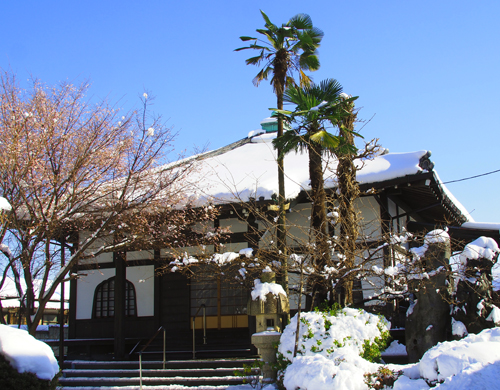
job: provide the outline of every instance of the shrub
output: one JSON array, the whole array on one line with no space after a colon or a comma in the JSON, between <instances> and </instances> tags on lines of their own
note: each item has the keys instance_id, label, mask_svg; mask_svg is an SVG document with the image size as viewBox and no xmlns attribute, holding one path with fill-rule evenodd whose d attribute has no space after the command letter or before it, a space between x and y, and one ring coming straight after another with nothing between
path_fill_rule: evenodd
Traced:
<instances>
[{"instance_id":1,"label":"shrub","mask_svg":"<svg viewBox=\"0 0 500 390\"><path fill-rule=\"evenodd\" d=\"M380 367L377 372L365 374L365 383L370 389L381 390L388 388L392 388L395 382L402 373L401 371L395 372L386 367Z\"/></svg>"},{"instance_id":2,"label":"shrub","mask_svg":"<svg viewBox=\"0 0 500 390\"><path fill-rule=\"evenodd\" d=\"M234 375L239 377L243 377L243 384L249 384L253 389L261 387L262 381L261 372L263 367L265 363L261 360L256 360L251 364L243 364L243 370L235 370Z\"/></svg>"},{"instance_id":3,"label":"shrub","mask_svg":"<svg viewBox=\"0 0 500 390\"><path fill-rule=\"evenodd\" d=\"M0 354L0 389L17 389L22 390L26 389L35 390L55 390L58 385L58 379L60 374L55 376L52 380L43 380L38 378L35 374L27 372L23 373L20 373L10 365L8 361Z\"/></svg>"},{"instance_id":4,"label":"shrub","mask_svg":"<svg viewBox=\"0 0 500 390\"><path fill-rule=\"evenodd\" d=\"M376 362L380 360L380 353L385 349L390 337L389 330L389 324L384 317L375 315L362 310L347 308L342 309L334 305L333 309L323 307L323 311L317 309L313 312L304 312L300 320L300 334L297 354L301 356L309 356L319 353L330 359L336 359L336 352L343 348L352 348L357 351L358 355L371 362ZM296 324L297 320L295 316L285 329L280 343L279 350L285 360L292 361L294 347Z\"/></svg>"}]
</instances>

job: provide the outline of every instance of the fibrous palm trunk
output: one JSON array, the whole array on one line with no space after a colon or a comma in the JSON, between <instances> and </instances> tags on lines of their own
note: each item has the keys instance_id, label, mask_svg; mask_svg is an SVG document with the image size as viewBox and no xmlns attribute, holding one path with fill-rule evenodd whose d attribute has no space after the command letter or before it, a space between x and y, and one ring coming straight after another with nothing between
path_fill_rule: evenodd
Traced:
<instances>
[{"instance_id":1,"label":"fibrous palm trunk","mask_svg":"<svg viewBox=\"0 0 500 390\"><path fill-rule=\"evenodd\" d=\"M279 208L277 226L277 247L279 260L281 264L282 278L282 285L288 296L288 269L286 239L286 215L285 204L286 200L285 189L284 162L283 149L277 148L278 182L278 202ZM274 71L275 81L274 86L277 99L277 108L283 111L283 97L288 63L289 53L283 49L277 52L274 64ZM283 120L280 116L278 119L278 128L277 137L283 136Z\"/></svg>"},{"instance_id":2,"label":"fibrous palm trunk","mask_svg":"<svg viewBox=\"0 0 500 390\"><path fill-rule=\"evenodd\" d=\"M359 196L359 186L356 180L356 169L353 160L354 155L350 152L337 154L338 160L337 172L339 212L340 229L339 244L344 256L344 260L343 268L348 272L355 267L356 245L356 240L358 236L358 217L354 205L355 201ZM341 122L344 127L340 126L340 135L347 144L354 145L354 139L353 134L349 131L353 131L356 118L356 114L353 112ZM342 285L344 296L344 302L340 302L341 304L348 305L353 303L353 273L349 273L344 279Z\"/></svg>"},{"instance_id":3,"label":"fibrous palm trunk","mask_svg":"<svg viewBox=\"0 0 500 390\"><path fill-rule=\"evenodd\" d=\"M330 262L330 254L328 242L328 231L326 207L326 196L324 186L324 181L322 163L322 146L316 143L312 142L308 145L309 163L309 170L311 185L311 199L312 203L311 216L311 230L314 246L312 255L313 259L313 263L316 270L316 274L310 282L312 283L312 307L318 307L320 303L324 302L327 298L328 289L323 278L319 275Z\"/></svg>"}]
</instances>

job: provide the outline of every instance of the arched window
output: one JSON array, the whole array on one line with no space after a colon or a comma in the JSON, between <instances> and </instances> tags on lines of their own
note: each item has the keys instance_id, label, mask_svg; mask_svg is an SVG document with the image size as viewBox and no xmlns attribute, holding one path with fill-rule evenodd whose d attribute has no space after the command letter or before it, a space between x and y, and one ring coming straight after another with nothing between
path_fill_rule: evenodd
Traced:
<instances>
[{"instance_id":1,"label":"arched window","mask_svg":"<svg viewBox=\"0 0 500 390\"><path fill-rule=\"evenodd\" d=\"M94 298L93 313L93 318L107 318L114 317L115 312L114 307L115 309L115 277L106 280L96 287ZM131 317L137 315L136 302L136 295L134 286L130 281L126 280L125 283L125 316Z\"/></svg>"}]
</instances>

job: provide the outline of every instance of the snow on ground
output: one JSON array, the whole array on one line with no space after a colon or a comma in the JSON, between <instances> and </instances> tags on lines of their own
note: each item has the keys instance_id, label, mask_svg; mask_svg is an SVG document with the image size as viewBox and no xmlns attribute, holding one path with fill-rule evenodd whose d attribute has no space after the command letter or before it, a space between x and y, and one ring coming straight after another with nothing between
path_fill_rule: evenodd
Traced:
<instances>
[{"instance_id":1,"label":"snow on ground","mask_svg":"<svg viewBox=\"0 0 500 390\"><path fill-rule=\"evenodd\" d=\"M4 325L0 325L0 354L4 356L17 371L21 373L26 372L30 372L34 374L39 378L45 380L51 380L59 371L59 367L52 350L48 345L36 339L24 330L12 328Z\"/></svg>"},{"instance_id":2,"label":"snow on ground","mask_svg":"<svg viewBox=\"0 0 500 390\"><path fill-rule=\"evenodd\" d=\"M399 343L399 341L395 340L382 352L382 357L385 356L403 356L407 355L406 348L407 347L403 344Z\"/></svg>"},{"instance_id":3,"label":"snow on ground","mask_svg":"<svg viewBox=\"0 0 500 390\"><path fill-rule=\"evenodd\" d=\"M476 335L472 334L461 340L441 343L427 351L419 363L404 365L389 364L385 366L396 372L401 371L402 375L396 381L393 388L397 390L421 390L431 388L428 383L437 385L433 388L441 390L491 390L499 388L500 378L500 327L485 330ZM304 344L308 346L287 370L288 378L284 380L288 390L295 390L299 385L302 390L316 390L338 388L344 390L364 390L368 388L364 381L364 373L375 372L384 365L367 362L359 356L359 341L376 335L375 329L363 329L362 323L369 328L374 324L377 317L353 310L340 317L338 324L331 323L332 334L338 335L347 344L333 351L313 353L311 340L323 340L326 346L329 342L325 333L320 334L322 327L317 324L322 314L306 317L314 324L303 328L311 331L304 340ZM5 356L19 372L34 372L41 379L52 379L59 369L51 349L45 344L35 339L25 331L0 325L0 353ZM386 354L402 353L401 344L393 342L387 350ZM289 349L293 331L283 333L283 348ZM239 385L227 387L232 390L252 390L251 385ZM179 389L183 386L148 386L148 389ZM200 390L207 389L222 389L226 387L200 387L187 387ZM275 385L266 385L263 390L275 390ZM137 386L118 388L124 390L137 389ZM351 328L351 340L346 334ZM356 319L360 318L359 325Z\"/></svg>"},{"instance_id":4,"label":"snow on ground","mask_svg":"<svg viewBox=\"0 0 500 390\"><path fill-rule=\"evenodd\" d=\"M311 347L319 340L326 345L332 342L327 339L327 334L315 322L321 321L316 313L307 313L307 322L314 325L307 327L307 332L311 331L307 337L301 337L305 344L310 343L308 347L303 349L303 353L295 358L285 373L284 383L288 390L320 390L325 389L364 390L369 389L364 374L376 372L380 367L386 367L396 373L400 373L399 378L395 381L393 390L423 390L431 388L447 390L475 390L486 389L490 390L499 388L500 378L500 328L487 329L477 335L472 334L460 340L440 343L426 352L419 363L403 365L370 363L360 357L356 348L350 348L347 344L331 353L323 351L311 353ZM341 334L337 339L346 340L350 331L352 345L356 344L373 331L363 334L362 321L358 324L352 311L351 315L339 316L339 324L332 324L332 335ZM280 351L290 350L295 326L291 324L283 333ZM404 354L403 346L397 342L393 342L384 354ZM232 390L251 390L251 385L229 387ZM275 389L269 386L265 390ZM370 325L369 319L365 325Z\"/></svg>"}]
</instances>

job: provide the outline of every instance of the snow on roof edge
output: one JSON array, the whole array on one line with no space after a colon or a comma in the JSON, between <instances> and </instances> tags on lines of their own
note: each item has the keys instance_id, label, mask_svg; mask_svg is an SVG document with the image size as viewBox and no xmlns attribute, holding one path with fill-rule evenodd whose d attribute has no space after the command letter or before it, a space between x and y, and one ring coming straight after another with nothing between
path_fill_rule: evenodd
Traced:
<instances>
[{"instance_id":1,"label":"snow on roof edge","mask_svg":"<svg viewBox=\"0 0 500 390\"><path fill-rule=\"evenodd\" d=\"M475 229L488 230L495 230L499 232L500 234L500 223L484 222L480 222L470 221L462 224L461 226L465 228Z\"/></svg>"},{"instance_id":2,"label":"snow on roof edge","mask_svg":"<svg viewBox=\"0 0 500 390\"><path fill-rule=\"evenodd\" d=\"M451 202L457 209L467 220L467 221L463 223L471 222L475 222L474 219L467 210L455 197L448 189L441 179L440 178L438 174L434 169L433 173L437 183L438 183L443 193Z\"/></svg>"}]
</instances>

